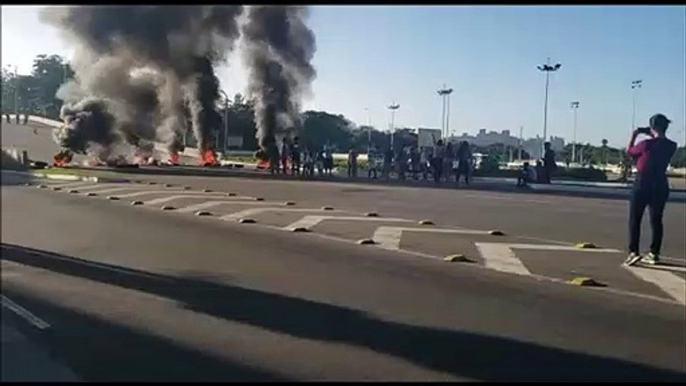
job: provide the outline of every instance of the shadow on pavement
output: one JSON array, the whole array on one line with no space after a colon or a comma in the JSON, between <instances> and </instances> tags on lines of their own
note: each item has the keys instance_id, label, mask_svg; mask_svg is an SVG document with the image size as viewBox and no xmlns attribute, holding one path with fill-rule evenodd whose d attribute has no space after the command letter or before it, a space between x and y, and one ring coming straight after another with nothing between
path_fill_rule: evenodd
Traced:
<instances>
[{"instance_id":1,"label":"shadow on pavement","mask_svg":"<svg viewBox=\"0 0 686 386\"><path fill-rule=\"evenodd\" d=\"M29 331L25 324L16 324L24 327L26 335L48 349L51 355L66 365L84 381L233 381L288 381L282 377L217 358L213 356L175 344L168 340L137 330L111 323L68 308L62 307L32 296L3 289L3 293L24 306L41 314L50 316L50 321L56 327L42 332ZM22 371L40 372L40 369L23 369Z\"/></svg>"},{"instance_id":2,"label":"shadow on pavement","mask_svg":"<svg viewBox=\"0 0 686 386\"><path fill-rule=\"evenodd\" d=\"M2 244L2 259L29 265L68 275L89 279L161 296L177 301L190 310L301 338L348 344L366 348L409 361L423 367L477 380L494 381L682 381L686 380L686 374L621 360L596 356L494 336L404 324L377 319L356 310L283 295L200 280L160 275L92 262L70 257L18 246Z\"/></svg>"}]
</instances>

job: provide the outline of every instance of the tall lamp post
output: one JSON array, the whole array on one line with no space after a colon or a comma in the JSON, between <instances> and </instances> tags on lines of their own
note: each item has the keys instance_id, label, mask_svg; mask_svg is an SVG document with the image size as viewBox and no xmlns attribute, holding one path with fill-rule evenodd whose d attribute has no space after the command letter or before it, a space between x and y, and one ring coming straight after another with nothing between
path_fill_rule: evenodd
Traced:
<instances>
[{"instance_id":1,"label":"tall lamp post","mask_svg":"<svg viewBox=\"0 0 686 386\"><path fill-rule=\"evenodd\" d=\"M18 72L18 68L15 64L14 69L15 80L14 85L14 98L15 118L18 123L19 118L18 117L18 93L19 83Z\"/></svg>"},{"instance_id":2,"label":"tall lamp post","mask_svg":"<svg viewBox=\"0 0 686 386\"><path fill-rule=\"evenodd\" d=\"M544 115L543 136L541 146L542 151L540 155L544 155L544 144L547 139L547 118L549 87L549 81L550 73L557 71L561 66L560 62L553 65L550 64L550 58L547 58L547 63L543 65L537 67L540 72L545 72L546 76L545 94L544 109Z\"/></svg>"},{"instance_id":3,"label":"tall lamp post","mask_svg":"<svg viewBox=\"0 0 686 386\"><path fill-rule=\"evenodd\" d=\"M637 95L638 91L642 86L642 80L635 80L631 82L631 88L633 91L632 115L631 131L635 130L635 121L637 106Z\"/></svg>"},{"instance_id":4,"label":"tall lamp post","mask_svg":"<svg viewBox=\"0 0 686 386\"><path fill-rule=\"evenodd\" d=\"M391 138L390 136L391 142L391 148L395 147L394 146L394 136L395 128L394 124L395 116L395 111L399 109L400 105L394 103L388 106L388 108L391 113L391 129L390 127L391 133Z\"/></svg>"},{"instance_id":5,"label":"tall lamp post","mask_svg":"<svg viewBox=\"0 0 686 386\"><path fill-rule=\"evenodd\" d=\"M579 106L579 102L577 101L573 101L575 102L571 102L571 108L573 109L574 113L573 133L572 154L572 162L573 164L576 160L576 143L577 139L576 135L577 131L577 111Z\"/></svg>"},{"instance_id":6,"label":"tall lamp post","mask_svg":"<svg viewBox=\"0 0 686 386\"><path fill-rule=\"evenodd\" d=\"M365 107L364 109L366 113L367 117L368 137L367 155L369 156L371 148L372 140L372 132L371 121L370 112L368 107Z\"/></svg>"},{"instance_id":7,"label":"tall lamp post","mask_svg":"<svg viewBox=\"0 0 686 386\"><path fill-rule=\"evenodd\" d=\"M227 94L223 90L219 90L222 95L224 98L224 117L223 121L224 125L224 134L223 149L223 153L225 156L227 151L228 133L228 115L229 99ZM217 140L218 142L218 137Z\"/></svg>"},{"instance_id":8,"label":"tall lamp post","mask_svg":"<svg viewBox=\"0 0 686 386\"><path fill-rule=\"evenodd\" d=\"M444 138L447 138L449 131L449 125L450 95L453 91L453 89L448 89L445 84L444 84L442 89L437 91L438 95L442 97L442 115L441 130L443 134Z\"/></svg>"}]
</instances>

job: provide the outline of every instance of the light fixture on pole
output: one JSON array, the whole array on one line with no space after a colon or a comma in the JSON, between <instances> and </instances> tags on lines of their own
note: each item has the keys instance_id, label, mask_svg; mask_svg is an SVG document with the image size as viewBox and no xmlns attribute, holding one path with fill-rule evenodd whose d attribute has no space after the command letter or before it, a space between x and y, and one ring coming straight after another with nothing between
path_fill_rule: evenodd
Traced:
<instances>
[{"instance_id":1,"label":"light fixture on pole","mask_svg":"<svg viewBox=\"0 0 686 386\"><path fill-rule=\"evenodd\" d=\"M541 146L542 151L540 156L543 156L544 152L544 144L547 140L547 115L548 105L549 83L549 77L551 72L556 72L561 66L560 62L554 65L550 65L550 58L547 58L547 63L543 65L537 67L540 72L545 72L546 76L545 94L544 109L544 115L543 136Z\"/></svg>"},{"instance_id":2,"label":"light fixture on pole","mask_svg":"<svg viewBox=\"0 0 686 386\"><path fill-rule=\"evenodd\" d=\"M438 95L442 97L442 104L443 102L442 111L442 116L441 129L443 137L447 138L449 131L449 119L450 99L450 95L453 91L453 89L448 89L445 84L444 84L442 89L437 91Z\"/></svg>"},{"instance_id":3,"label":"light fixture on pole","mask_svg":"<svg viewBox=\"0 0 686 386\"><path fill-rule=\"evenodd\" d=\"M577 126L577 111L579 106L579 102L577 101L573 101L575 102L571 102L571 108L573 109L574 113L573 134L572 153L572 157L571 161L573 164L576 160L576 144L577 138L576 140Z\"/></svg>"},{"instance_id":4,"label":"light fixture on pole","mask_svg":"<svg viewBox=\"0 0 686 386\"><path fill-rule=\"evenodd\" d=\"M14 73L15 77L14 84L14 100L15 114L15 118L18 122L18 93L19 83L18 72L18 68L15 64L14 69Z\"/></svg>"},{"instance_id":5,"label":"light fixture on pole","mask_svg":"<svg viewBox=\"0 0 686 386\"><path fill-rule=\"evenodd\" d=\"M391 138L391 148L393 148L394 144L394 139L395 125L394 127L395 114L396 110L398 110L400 106L401 105L393 103L387 107L390 110L391 114L391 128L390 126L391 135L390 140Z\"/></svg>"},{"instance_id":6,"label":"light fixture on pole","mask_svg":"<svg viewBox=\"0 0 686 386\"><path fill-rule=\"evenodd\" d=\"M518 160L521 161L522 159L522 155L523 137L523 126L520 126L519 134L518 147Z\"/></svg>"},{"instance_id":7,"label":"light fixture on pole","mask_svg":"<svg viewBox=\"0 0 686 386\"><path fill-rule=\"evenodd\" d=\"M636 128L635 121L637 105L637 96L638 88L639 90L642 86L642 80L635 80L631 82L631 88L633 91L632 115L631 131L632 131Z\"/></svg>"},{"instance_id":8,"label":"light fixture on pole","mask_svg":"<svg viewBox=\"0 0 686 386\"><path fill-rule=\"evenodd\" d=\"M222 95L224 98L224 133L223 149L223 153L225 156L227 152L228 132L228 115L229 99L227 94L223 90L219 90Z\"/></svg>"}]
</instances>

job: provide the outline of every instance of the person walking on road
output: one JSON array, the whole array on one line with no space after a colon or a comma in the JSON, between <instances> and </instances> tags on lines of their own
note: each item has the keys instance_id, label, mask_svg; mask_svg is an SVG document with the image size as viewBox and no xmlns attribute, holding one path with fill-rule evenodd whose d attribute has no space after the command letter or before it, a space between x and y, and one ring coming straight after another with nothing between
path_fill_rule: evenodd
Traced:
<instances>
[{"instance_id":1,"label":"person walking on road","mask_svg":"<svg viewBox=\"0 0 686 386\"><path fill-rule=\"evenodd\" d=\"M669 194L669 185L666 173L669 163L677 148L676 143L666 138L666 131L671 121L662 114L655 114L649 119L650 127L635 129L632 133L627 149L627 154L636 159L637 171L631 194L629 220L629 255L625 263L628 267L640 261L651 265L659 263L661 246L663 237L663 213ZM646 207L649 207L650 222L652 230L652 241L649 254L645 256L641 255L639 250L640 234L642 217ZM651 137L636 144L635 142L639 134L647 135Z\"/></svg>"},{"instance_id":2,"label":"person walking on road","mask_svg":"<svg viewBox=\"0 0 686 386\"><path fill-rule=\"evenodd\" d=\"M348 177L351 178L356 178L357 176L357 162L358 154L356 149L353 148L349 151L348 156Z\"/></svg>"},{"instance_id":3,"label":"person walking on road","mask_svg":"<svg viewBox=\"0 0 686 386\"><path fill-rule=\"evenodd\" d=\"M301 150L299 142L299 137L295 136L290 144L289 151L291 159L292 175L300 175L301 167L301 156L302 158Z\"/></svg>"},{"instance_id":4,"label":"person walking on road","mask_svg":"<svg viewBox=\"0 0 686 386\"><path fill-rule=\"evenodd\" d=\"M285 137L282 142L282 148L280 158L281 156L281 165L282 171L284 175L288 175L289 164L290 154L290 144L288 138L289 137Z\"/></svg>"},{"instance_id":5,"label":"person walking on road","mask_svg":"<svg viewBox=\"0 0 686 386\"><path fill-rule=\"evenodd\" d=\"M378 162L377 160L378 156L376 148L372 145L373 146L369 146L368 155L368 178L373 179L378 179Z\"/></svg>"},{"instance_id":6,"label":"person walking on road","mask_svg":"<svg viewBox=\"0 0 686 386\"><path fill-rule=\"evenodd\" d=\"M550 142L544 142L544 149L545 149L543 158L544 176L544 183L550 184L553 172L557 169L557 165L555 162L555 152L552 150Z\"/></svg>"},{"instance_id":7,"label":"person walking on road","mask_svg":"<svg viewBox=\"0 0 686 386\"><path fill-rule=\"evenodd\" d=\"M456 173L456 185L460 186L459 185L460 176L464 174L465 184L469 185L470 181L472 155L471 150L467 141L462 141L459 146L456 157L457 164Z\"/></svg>"},{"instance_id":8,"label":"person walking on road","mask_svg":"<svg viewBox=\"0 0 686 386\"><path fill-rule=\"evenodd\" d=\"M433 176L436 183L440 183L441 178L443 173L443 169L445 157L445 147L442 140L440 138L436 143L434 147L433 160Z\"/></svg>"}]
</instances>

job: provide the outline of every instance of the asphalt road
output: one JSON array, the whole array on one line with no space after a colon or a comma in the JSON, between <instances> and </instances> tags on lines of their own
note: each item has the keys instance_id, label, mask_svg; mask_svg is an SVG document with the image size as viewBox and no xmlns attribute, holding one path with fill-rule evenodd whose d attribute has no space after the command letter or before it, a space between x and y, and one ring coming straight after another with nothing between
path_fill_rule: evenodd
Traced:
<instances>
[{"instance_id":1,"label":"asphalt road","mask_svg":"<svg viewBox=\"0 0 686 386\"><path fill-rule=\"evenodd\" d=\"M32 341L43 346L85 380L499 380L684 379L686 372L686 325L684 252L685 204L669 202L665 217L665 252L675 270L622 269L626 205L623 201L536 195L336 183L177 176L143 176L138 179L157 184L106 184L51 182L48 187L64 185L60 191L24 186L20 176L2 174L2 293L51 325L40 332L21 320L16 324ZM3 145L24 140L27 145L53 155L50 142L41 146L3 127ZM599 289L572 286L561 282L584 275L609 285ZM565 245L586 240L617 251L605 253L576 250ZM441 257L461 252L476 263L445 263ZM518 246L513 255L492 252L493 242ZM295 224L306 227L311 233L282 232ZM354 245L360 238L373 238L379 246ZM418 219L432 219L434 227L417 226ZM506 234L496 238L483 232L496 228ZM412 228L393 239L388 231ZM239 224L235 220L250 217L258 224ZM196 209L210 211L207 217L194 216ZM142 205L130 206L132 200L142 200ZM176 209L162 212L163 205Z\"/></svg>"},{"instance_id":2,"label":"asphalt road","mask_svg":"<svg viewBox=\"0 0 686 386\"><path fill-rule=\"evenodd\" d=\"M23 331L85 380L523 380L685 380L684 307L671 303L543 281L481 269L468 264L450 266L440 260L422 259L389 251L255 226L136 208L98 198L17 185L2 187L2 293L49 324L50 328L38 331L25 323Z\"/></svg>"}]
</instances>

